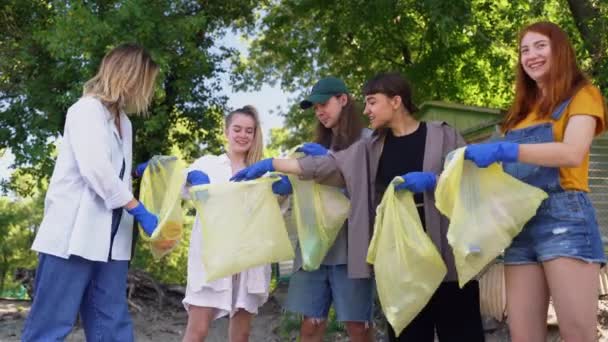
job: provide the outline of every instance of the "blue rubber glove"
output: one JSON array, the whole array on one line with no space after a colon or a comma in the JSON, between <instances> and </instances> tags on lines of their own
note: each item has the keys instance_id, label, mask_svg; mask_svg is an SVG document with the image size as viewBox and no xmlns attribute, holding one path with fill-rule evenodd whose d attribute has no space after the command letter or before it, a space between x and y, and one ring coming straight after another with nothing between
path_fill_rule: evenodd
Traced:
<instances>
[{"instance_id":1,"label":"blue rubber glove","mask_svg":"<svg viewBox=\"0 0 608 342\"><path fill-rule=\"evenodd\" d=\"M262 176L268 172L276 171L275 170L272 164L273 158L269 158L257 162L245 168L234 175L230 180L233 181L239 181L256 179Z\"/></svg>"},{"instance_id":2,"label":"blue rubber glove","mask_svg":"<svg viewBox=\"0 0 608 342\"><path fill-rule=\"evenodd\" d=\"M148 165L149 161L145 161L147 162L140 163L135 169L134 173L135 177L139 178L142 177L144 172Z\"/></svg>"},{"instance_id":3,"label":"blue rubber glove","mask_svg":"<svg viewBox=\"0 0 608 342\"><path fill-rule=\"evenodd\" d=\"M191 185L192 186L209 184L210 180L207 174L201 171L197 170L192 170L194 171L190 171L187 175L187 183Z\"/></svg>"},{"instance_id":4,"label":"blue rubber glove","mask_svg":"<svg viewBox=\"0 0 608 342\"><path fill-rule=\"evenodd\" d=\"M303 145L296 150L296 152L301 152L307 155L312 156L322 156L327 154L328 153L328 149L321 145L317 143L304 143Z\"/></svg>"},{"instance_id":5,"label":"blue rubber glove","mask_svg":"<svg viewBox=\"0 0 608 342\"><path fill-rule=\"evenodd\" d=\"M293 190L292 187L291 183L286 175L281 175L279 180L273 182L272 186L272 190L274 194L281 195L287 195L291 194Z\"/></svg>"},{"instance_id":6,"label":"blue rubber glove","mask_svg":"<svg viewBox=\"0 0 608 342\"><path fill-rule=\"evenodd\" d=\"M487 167L493 163L498 162L512 163L517 162L519 153L519 146L517 143L507 142L496 142L490 143L475 144L467 146L465 152L465 159L474 162L478 167L483 168Z\"/></svg>"},{"instance_id":7,"label":"blue rubber glove","mask_svg":"<svg viewBox=\"0 0 608 342\"><path fill-rule=\"evenodd\" d=\"M433 172L410 172L401 176L404 180L404 182L394 187L396 191L404 190L408 190L414 193L418 193L427 191L432 190L436 187L437 177Z\"/></svg>"},{"instance_id":8,"label":"blue rubber glove","mask_svg":"<svg viewBox=\"0 0 608 342\"><path fill-rule=\"evenodd\" d=\"M135 220L139 223L148 236L151 236L157 227L158 223L158 219L157 216L149 212L140 201L137 206L131 209L127 209L128 213L134 216Z\"/></svg>"}]
</instances>

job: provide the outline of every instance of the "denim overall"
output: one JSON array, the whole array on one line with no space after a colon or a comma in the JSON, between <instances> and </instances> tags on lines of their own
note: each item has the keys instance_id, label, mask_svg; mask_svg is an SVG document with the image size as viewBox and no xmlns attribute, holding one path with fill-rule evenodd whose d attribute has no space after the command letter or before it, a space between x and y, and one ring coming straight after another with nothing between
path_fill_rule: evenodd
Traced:
<instances>
[{"instance_id":1,"label":"denim overall","mask_svg":"<svg viewBox=\"0 0 608 342\"><path fill-rule=\"evenodd\" d=\"M47 341L63 341L72 330L78 315L84 328L87 341L112 341L129 342L134 340L132 322L129 314L126 296L127 284L128 260L111 260L112 243L118 230L124 208L113 209L112 216L110 250L107 262L92 261L73 255L66 259L52 255L40 253L38 266L36 272L34 288L35 294L31 310L26 320L21 338L22 342ZM119 177L123 179L125 168L124 159Z\"/></svg>"},{"instance_id":2,"label":"denim overall","mask_svg":"<svg viewBox=\"0 0 608 342\"><path fill-rule=\"evenodd\" d=\"M603 246L594 208L587 193L583 191L564 190L560 184L559 168L520 163L504 163L503 168L505 172L524 182L542 189L550 196L541 203L535 216L528 221L520 233L512 242L511 246L505 250L505 264L526 264L543 262L560 257L570 257L588 262L605 263L605 258ZM546 143L554 142L553 122L560 120L571 99L568 99L559 105L551 115L552 121L507 132L503 140L523 144Z\"/></svg>"}]
</instances>

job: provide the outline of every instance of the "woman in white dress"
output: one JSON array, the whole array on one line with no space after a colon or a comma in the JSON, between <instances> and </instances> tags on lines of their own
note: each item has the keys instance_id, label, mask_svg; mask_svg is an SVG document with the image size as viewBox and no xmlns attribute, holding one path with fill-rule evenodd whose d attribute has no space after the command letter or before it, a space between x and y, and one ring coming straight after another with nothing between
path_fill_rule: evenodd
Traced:
<instances>
[{"instance_id":1,"label":"woman in white dress","mask_svg":"<svg viewBox=\"0 0 608 342\"><path fill-rule=\"evenodd\" d=\"M183 303L188 312L188 323L183 341L204 341L208 334L211 323L214 319L230 315L229 338L231 342L248 341L251 323L253 316L268 298L271 273L270 265L255 267L235 275L210 282L205 282L205 271L202 263L201 238L191 238L189 251L187 289ZM203 184L228 182L232 175L249 165L261 159L263 150L262 132L257 112L253 106L246 106L230 113L225 120L225 133L228 143L227 153L218 156L206 155L198 159L188 168L186 189L190 186ZM201 237L201 227L197 214L192 230L192 237Z\"/></svg>"}]
</instances>

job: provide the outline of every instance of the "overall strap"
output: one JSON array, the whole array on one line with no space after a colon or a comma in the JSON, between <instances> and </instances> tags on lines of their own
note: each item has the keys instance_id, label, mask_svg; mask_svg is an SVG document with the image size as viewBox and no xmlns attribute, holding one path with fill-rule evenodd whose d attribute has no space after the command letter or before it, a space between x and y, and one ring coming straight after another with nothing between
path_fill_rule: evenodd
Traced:
<instances>
[{"instance_id":1,"label":"overall strap","mask_svg":"<svg viewBox=\"0 0 608 342\"><path fill-rule=\"evenodd\" d=\"M558 105L554 110L551 116L553 120L559 120L562 116L564 111L572 100L572 97L570 97Z\"/></svg>"}]
</instances>

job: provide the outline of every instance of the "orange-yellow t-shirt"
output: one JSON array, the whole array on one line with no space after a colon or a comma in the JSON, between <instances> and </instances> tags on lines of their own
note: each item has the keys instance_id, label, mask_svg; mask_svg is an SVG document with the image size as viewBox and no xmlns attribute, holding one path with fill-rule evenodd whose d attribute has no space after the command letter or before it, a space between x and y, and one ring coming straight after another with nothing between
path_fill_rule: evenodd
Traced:
<instances>
[{"instance_id":1,"label":"orange-yellow t-shirt","mask_svg":"<svg viewBox=\"0 0 608 342\"><path fill-rule=\"evenodd\" d=\"M554 137L557 142L562 142L564 137L565 130L569 120L572 116L579 115L588 115L596 118L596 136L604 131L606 122L605 118L606 114L604 101L601 93L598 88L590 84L583 87L576 93L558 121L554 121L550 118L542 119L538 117L538 113L534 110L523 120L516 125L513 129L519 129L551 121L554 123L553 128ZM589 151L580 166L571 168L559 167L560 183L562 188L566 190L577 190L589 192L588 178L589 166Z\"/></svg>"}]
</instances>

